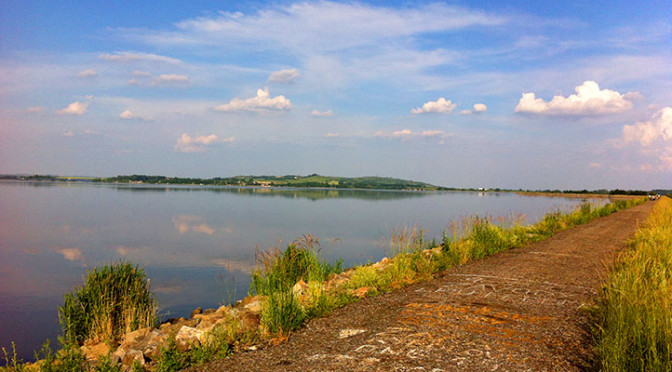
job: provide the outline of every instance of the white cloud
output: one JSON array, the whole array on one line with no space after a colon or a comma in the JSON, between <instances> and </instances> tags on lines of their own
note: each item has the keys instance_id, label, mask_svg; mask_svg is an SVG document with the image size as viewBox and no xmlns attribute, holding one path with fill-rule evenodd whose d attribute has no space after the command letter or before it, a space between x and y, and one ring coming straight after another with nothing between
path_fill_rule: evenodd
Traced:
<instances>
[{"instance_id":1,"label":"white cloud","mask_svg":"<svg viewBox=\"0 0 672 372\"><path fill-rule=\"evenodd\" d=\"M284 6L276 6L251 14L221 12L215 16L200 17L183 21L177 24L179 32L159 32L144 37L147 41L163 44L188 43L225 43L229 46L232 41L253 45L262 48L287 49L318 53L379 44L381 40L400 37L407 37L422 33L448 31L475 26L496 26L509 22L506 17L493 15L478 11L437 3L414 8L378 7L360 3L343 3L327 1L317 2L298 2Z\"/></svg>"},{"instance_id":2,"label":"white cloud","mask_svg":"<svg viewBox=\"0 0 672 372\"><path fill-rule=\"evenodd\" d=\"M65 137L73 137L74 135L74 133L70 130L67 131L62 134Z\"/></svg>"},{"instance_id":3,"label":"white cloud","mask_svg":"<svg viewBox=\"0 0 672 372\"><path fill-rule=\"evenodd\" d=\"M56 111L57 114L62 115L80 115L84 114L87 110L89 105L89 103L76 101L70 104L65 108Z\"/></svg>"},{"instance_id":4,"label":"white cloud","mask_svg":"<svg viewBox=\"0 0 672 372\"><path fill-rule=\"evenodd\" d=\"M616 91L605 89L601 90L597 82L591 81L585 81L583 84L575 88L576 93L566 97L558 95L554 96L551 101L547 102L540 98L536 98L535 93L523 93L521 98L515 109L516 112L525 113L531 113L549 115L594 115L620 113L632 109L633 105L631 101L641 97L640 93L632 92L622 94Z\"/></svg>"},{"instance_id":5,"label":"white cloud","mask_svg":"<svg viewBox=\"0 0 672 372\"><path fill-rule=\"evenodd\" d=\"M311 112L311 116L320 117L330 117L334 115L332 111L330 110L326 111L322 111L314 110Z\"/></svg>"},{"instance_id":6,"label":"white cloud","mask_svg":"<svg viewBox=\"0 0 672 372\"><path fill-rule=\"evenodd\" d=\"M118 52L115 54L102 54L98 57L107 61L125 63L138 61L142 61L159 62L173 64L181 64L182 62L178 59L170 57L153 54L144 53L128 52Z\"/></svg>"},{"instance_id":7,"label":"white cloud","mask_svg":"<svg viewBox=\"0 0 672 372\"><path fill-rule=\"evenodd\" d=\"M179 152L189 153L192 152L203 152L207 150L207 146L219 142L231 142L235 141L235 137L229 137L221 139L215 134L194 136L194 138L188 134L184 133L178 139L175 145L174 149Z\"/></svg>"},{"instance_id":8,"label":"white cloud","mask_svg":"<svg viewBox=\"0 0 672 372\"><path fill-rule=\"evenodd\" d=\"M151 76L151 73L149 72L137 70L133 71L133 73L134 76L143 77L147 77Z\"/></svg>"},{"instance_id":9,"label":"white cloud","mask_svg":"<svg viewBox=\"0 0 672 372\"><path fill-rule=\"evenodd\" d=\"M34 107L28 107L30 108L26 109L26 112L32 113L41 112L44 110L44 107L38 106Z\"/></svg>"},{"instance_id":10,"label":"white cloud","mask_svg":"<svg viewBox=\"0 0 672 372\"><path fill-rule=\"evenodd\" d=\"M188 85L191 83L188 77L184 75L170 74L162 74L157 77L152 79L152 85L164 85L183 86Z\"/></svg>"},{"instance_id":11,"label":"white cloud","mask_svg":"<svg viewBox=\"0 0 672 372\"><path fill-rule=\"evenodd\" d=\"M290 100L281 95L271 98L267 87L264 89L258 89L255 97L247 99L233 98L229 103L217 106L213 109L217 111L230 112L241 111L258 112L279 111L289 109L292 107Z\"/></svg>"},{"instance_id":12,"label":"white cloud","mask_svg":"<svg viewBox=\"0 0 672 372\"><path fill-rule=\"evenodd\" d=\"M92 69L88 69L86 70L80 71L77 75L78 78L87 78L94 77L98 75L96 71Z\"/></svg>"},{"instance_id":13,"label":"white cloud","mask_svg":"<svg viewBox=\"0 0 672 372\"><path fill-rule=\"evenodd\" d=\"M399 138L405 140L416 138L438 138L442 141L439 142L443 144L443 140L451 136L451 134L441 130L435 130L415 131L408 129L404 129L402 130L390 132L380 131L375 134L376 137Z\"/></svg>"},{"instance_id":14,"label":"white cloud","mask_svg":"<svg viewBox=\"0 0 672 372\"><path fill-rule=\"evenodd\" d=\"M638 145L639 152L644 156L649 158L650 163L657 163L657 168L647 163L647 170L654 172L657 170L663 172L672 172L672 107L666 107L653 114L649 120L644 122L638 122L633 125L625 125L622 129L622 136L620 140L612 141L617 148L623 148L625 145L632 144Z\"/></svg>"},{"instance_id":15,"label":"white cloud","mask_svg":"<svg viewBox=\"0 0 672 372\"><path fill-rule=\"evenodd\" d=\"M119 116L120 118L128 120L138 120L149 121L154 120L150 117L148 117L140 115L134 113L130 110L124 110Z\"/></svg>"},{"instance_id":16,"label":"white cloud","mask_svg":"<svg viewBox=\"0 0 672 372\"><path fill-rule=\"evenodd\" d=\"M471 110L464 110L460 111L460 114L465 115L469 115L473 113L480 113L485 112L487 111L487 107L486 105L481 103L478 103L473 105L473 111Z\"/></svg>"},{"instance_id":17,"label":"white cloud","mask_svg":"<svg viewBox=\"0 0 672 372\"><path fill-rule=\"evenodd\" d=\"M412 114L437 113L450 113L458 106L451 101L441 97L436 101L431 101L427 102L421 107L412 109Z\"/></svg>"},{"instance_id":18,"label":"white cloud","mask_svg":"<svg viewBox=\"0 0 672 372\"><path fill-rule=\"evenodd\" d=\"M474 104L473 108L474 112L478 113L481 112L486 112L487 110L487 105L480 103L476 103L478 104Z\"/></svg>"},{"instance_id":19,"label":"white cloud","mask_svg":"<svg viewBox=\"0 0 672 372\"><path fill-rule=\"evenodd\" d=\"M285 69L273 72L271 74L268 79L269 82L282 83L289 83L295 81L300 75L299 70L295 68L291 69Z\"/></svg>"},{"instance_id":20,"label":"white cloud","mask_svg":"<svg viewBox=\"0 0 672 372\"><path fill-rule=\"evenodd\" d=\"M660 110L653 115L650 120L643 122L638 122L633 125L625 125L623 128L623 139L624 143L639 142L640 145L645 147L650 145L659 140L667 142L672 146L672 107L667 107Z\"/></svg>"}]
</instances>

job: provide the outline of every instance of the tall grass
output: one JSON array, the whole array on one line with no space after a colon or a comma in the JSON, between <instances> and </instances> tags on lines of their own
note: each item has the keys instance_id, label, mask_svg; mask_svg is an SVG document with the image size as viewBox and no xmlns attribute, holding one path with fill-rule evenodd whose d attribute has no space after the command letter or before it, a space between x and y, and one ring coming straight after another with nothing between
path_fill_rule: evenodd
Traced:
<instances>
[{"instance_id":1,"label":"tall grass","mask_svg":"<svg viewBox=\"0 0 672 372\"><path fill-rule=\"evenodd\" d=\"M117 340L126 333L141 328L154 325L156 321L156 311L157 307L150 291L149 284L142 269L127 263L120 263L93 269L87 272L84 286L73 293L65 294L64 305L59 308L59 318L64 336L69 344L81 345L87 340L97 342Z\"/></svg>"},{"instance_id":2,"label":"tall grass","mask_svg":"<svg viewBox=\"0 0 672 372\"><path fill-rule=\"evenodd\" d=\"M637 231L628 250L624 252L610 274L603 289L597 312L597 325L595 333L597 339L596 350L601 369L605 371L672 371L672 199L665 197L656 203L650 216Z\"/></svg>"},{"instance_id":3,"label":"tall grass","mask_svg":"<svg viewBox=\"0 0 672 372\"><path fill-rule=\"evenodd\" d=\"M304 235L304 237L293 242L283 252L278 248L265 252L257 252L257 268L253 271L250 286L250 294L267 296L261 316L261 321L272 334L286 334L301 326L308 315L317 316L333 307L333 303L326 296L321 283L327 280L330 275L342 271L342 260L338 261L332 265L320 259L319 254L320 249L319 240L309 235ZM309 290L305 297L308 297L303 304L299 301L293 287L300 281L306 282Z\"/></svg>"}]
</instances>

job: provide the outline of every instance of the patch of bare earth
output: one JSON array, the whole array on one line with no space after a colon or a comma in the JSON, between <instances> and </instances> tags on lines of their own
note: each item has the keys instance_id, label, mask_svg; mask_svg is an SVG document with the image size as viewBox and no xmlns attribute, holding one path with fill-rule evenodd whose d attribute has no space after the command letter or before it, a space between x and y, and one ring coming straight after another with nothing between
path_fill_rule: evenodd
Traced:
<instances>
[{"instance_id":1,"label":"patch of bare earth","mask_svg":"<svg viewBox=\"0 0 672 372\"><path fill-rule=\"evenodd\" d=\"M438 278L385 295L369 298L336 311L330 317L313 320L302 330L292 335L289 341L281 345L233 355L229 358L191 369L191 371L499 371L575 371L589 369L591 362L591 342L587 327L588 315L584 307L594 301L607 268L650 211L653 203L645 203L560 233L549 239L445 271Z\"/></svg>"}]
</instances>

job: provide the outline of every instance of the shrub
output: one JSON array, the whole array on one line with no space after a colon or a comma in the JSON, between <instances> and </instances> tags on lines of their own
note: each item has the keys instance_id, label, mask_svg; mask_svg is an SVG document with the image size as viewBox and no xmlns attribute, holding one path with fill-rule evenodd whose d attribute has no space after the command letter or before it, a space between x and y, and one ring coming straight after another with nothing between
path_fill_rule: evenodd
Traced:
<instances>
[{"instance_id":1,"label":"shrub","mask_svg":"<svg viewBox=\"0 0 672 372\"><path fill-rule=\"evenodd\" d=\"M143 270L128 263L119 263L101 268L95 268L87 272L84 286L73 293L66 294L63 306L59 308L59 318L64 336L68 344L80 345L87 340L95 342L116 340L124 334L140 328L151 326L156 323L156 304L150 292L149 282L146 278Z\"/></svg>"}]
</instances>

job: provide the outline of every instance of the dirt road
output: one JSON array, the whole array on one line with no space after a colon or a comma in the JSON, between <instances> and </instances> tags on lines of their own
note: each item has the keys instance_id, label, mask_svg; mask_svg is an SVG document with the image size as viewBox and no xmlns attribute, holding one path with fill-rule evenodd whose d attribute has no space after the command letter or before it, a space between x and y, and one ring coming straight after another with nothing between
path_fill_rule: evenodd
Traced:
<instances>
[{"instance_id":1,"label":"dirt road","mask_svg":"<svg viewBox=\"0 0 672 372\"><path fill-rule=\"evenodd\" d=\"M336 311L330 317L311 321L306 328L294 334L288 342L279 346L234 355L227 359L192 369L192 371L502 371L582 371L591 365L590 336L587 331L587 314L584 308L594 300L608 266L650 211L653 203L641 205L560 233L547 240L445 271L439 278L389 294L367 299Z\"/></svg>"}]
</instances>

